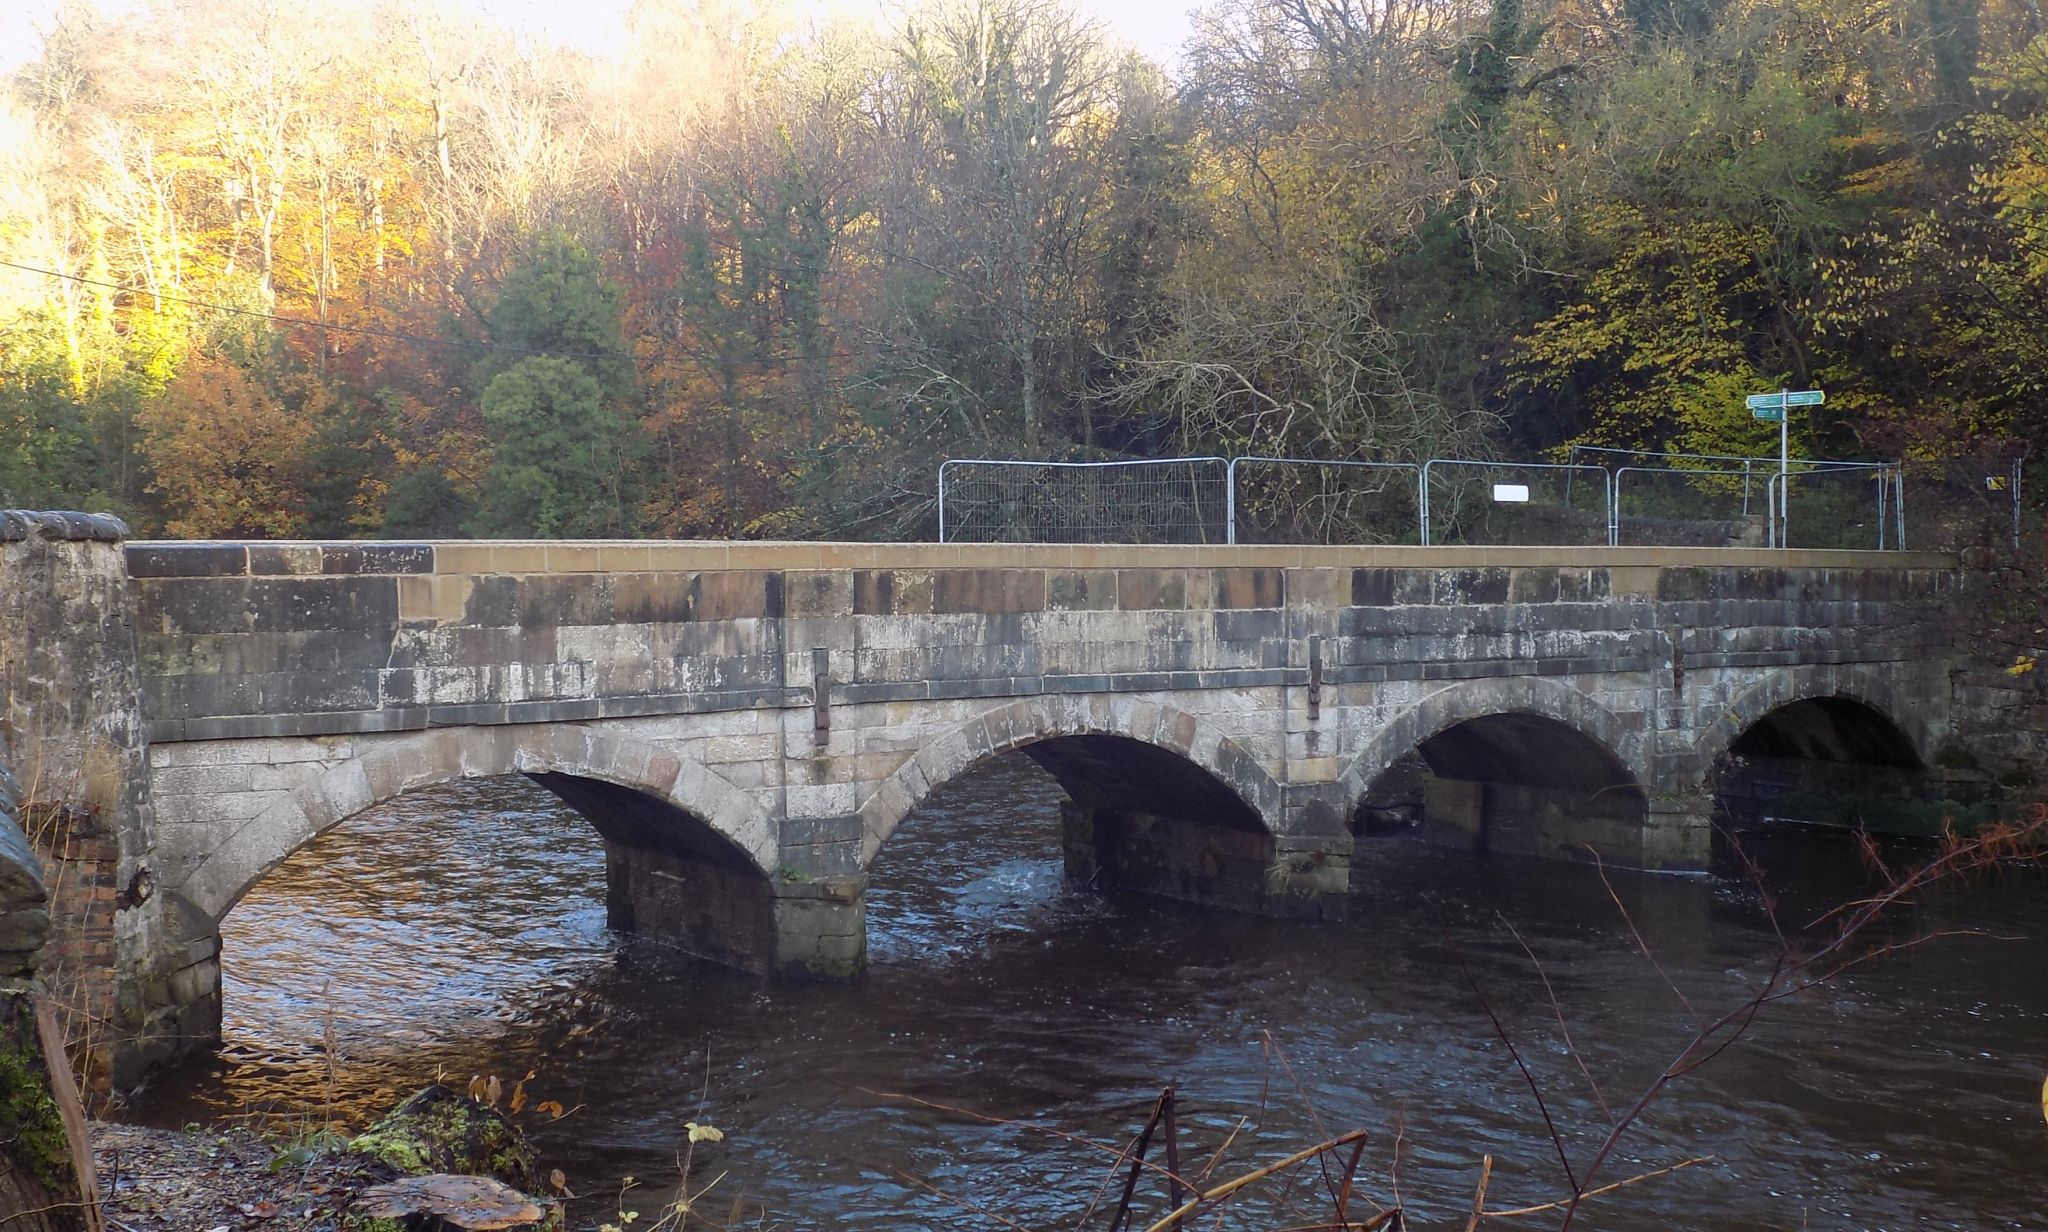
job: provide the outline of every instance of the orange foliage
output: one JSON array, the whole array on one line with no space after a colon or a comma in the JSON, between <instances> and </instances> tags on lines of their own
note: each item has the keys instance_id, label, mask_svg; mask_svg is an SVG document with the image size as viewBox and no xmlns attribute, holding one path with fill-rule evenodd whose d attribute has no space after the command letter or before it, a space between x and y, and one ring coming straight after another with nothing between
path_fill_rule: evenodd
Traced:
<instances>
[{"instance_id":1,"label":"orange foliage","mask_svg":"<svg viewBox=\"0 0 2048 1232\"><path fill-rule=\"evenodd\" d=\"M307 448L314 434L313 402L325 396L315 388L303 391L300 411L289 410L265 383L237 364L211 354L196 356L160 399L137 413L144 436L141 450L154 475L150 488L176 514L164 524L168 535L191 538L290 537L303 529Z\"/></svg>"}]
</instances>

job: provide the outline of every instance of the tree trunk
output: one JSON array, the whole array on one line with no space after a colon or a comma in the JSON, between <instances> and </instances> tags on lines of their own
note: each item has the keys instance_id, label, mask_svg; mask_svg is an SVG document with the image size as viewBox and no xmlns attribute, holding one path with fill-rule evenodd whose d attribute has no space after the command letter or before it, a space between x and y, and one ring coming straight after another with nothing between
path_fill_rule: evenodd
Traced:
<instances>
[{"instance_id":1,"label":"tree trunk","mask_svg":"<svg viewBox=\"0 0 2048 1232\"><path fill-rule=\"evenodd\" d=\"M0 985L0 1222L10 1232L101 1232L95 1181L80 1102L64 1052L62 1038L49 1006L37 999L26 980L10 979Z\"/></svg>"}]
</instances>

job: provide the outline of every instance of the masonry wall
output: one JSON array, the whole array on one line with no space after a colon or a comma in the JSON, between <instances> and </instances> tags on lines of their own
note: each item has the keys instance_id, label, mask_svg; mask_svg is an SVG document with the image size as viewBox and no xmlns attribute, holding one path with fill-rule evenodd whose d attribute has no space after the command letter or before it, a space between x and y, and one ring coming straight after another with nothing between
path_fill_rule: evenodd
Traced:
<instances>
[{"instance_id":1,"label":"masonry wall","mask_svg":"<svg viewBox=\"0 0 2048 1232\"><path fill-rule=\"evenodd\" d=\"M1505 711L1553 718L1599 746L1648 799L1636 815L1583 819L1536 783L1491 783L1458 796L1516 846L1556 852L1594 843L1604 857L1654 867L1695 867L1717 761L1747 723L1800 696L1853 695L1894 718L1923 757L1976 740L1976 695L1951 683L1954 562L1936 555L1674 549L1414 549L630 543L121 543L118 523L72 515L0 516L0 736L11 744L23 814L52 874L53 968L103 1055L135 1069L218 1031L218 919L263 872L329 825L394 794L450 778L520 772L618 806L601 823L614 867L614 908L753 969L844 976L862 960L865 870L923 794L986 757L1020 747L1039 757L1077 799L1070 854L1129 887L1203 902L1310 915L1343 911L1353 809L1383 773L1440 729Z\"/></svg>"},{"instance_id":2,"label":"masonry wall","mask_svg":"<svg viewBox=\"0 0 2048 1232\"><path fill-rule=\"evenodd\" d=\"M1375 765L1376 750L1458 683L1465 704L1554 712L1612 746L1667 814L1696 811L1718 725L1771 697L1756 685L1778 678L1811 690L1887 691L1886 704L1928 749L1947 729L1945 609L1957 584L1950 559L1933 555L1666 549L1345 549L935 545L422 543L416 544L132 544L127 552L141 619L140 645L167 859L187 864L212 848L220 825L245 822L374 743L428 730L571 723L655 744L711 771L777 828L775 865L805 878L856 876L922 791L982 756L1057 731L1122 731L1185 755L1245 800L1279 838L1275 857L1325 855Z\"/></svg>"},{"instance_id":3,"label":"masonry wall","mask_svg":"<svg viewBox=\"0 0 2048 1232\"><path fill-rule=\"evenodd\" d=\"M208 999L218 980L212 952L188 953L176 943L177 922L167 921L154 863L154 819L149 795L141 687L120 522L108 517L0 512L0 736L11 749L13 788L22 827L42 862L48 889L51 936L41 970L67 1021L67 1034L85 1061L87 1083L102 1089L125 1083L153 1063L215 1033Z\"/></svg>"}]
</instances>

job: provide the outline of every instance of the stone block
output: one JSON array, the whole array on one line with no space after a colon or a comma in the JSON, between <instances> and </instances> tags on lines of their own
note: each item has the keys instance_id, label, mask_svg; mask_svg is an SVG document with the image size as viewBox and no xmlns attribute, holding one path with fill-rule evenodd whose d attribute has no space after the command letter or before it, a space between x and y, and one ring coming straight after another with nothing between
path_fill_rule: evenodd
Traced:
<instances>
[{"instance_id":1,"label":"stone block","mask_svg":"<svg viewBox=\"0 0 2048 1232\"><path fill-rule=\"evenodd\" d=\"M1346 605L1349 600L1355 571L1330 568L1300 568L1286 570L1284 586L1287 607L1317 611L1333 611Z\"/></svg>"},{"instance_id":2,"label":"stone block","mask_svg":"<svg viewBox=\"0 0 2048 1232\"><path fill-rule=\"evenodd\" d=\"M856 785L848 782L789 787L785 794L785 808L790 819L842 818L855 814L857 807ZM857 836L858 828L856 824L853 836Z\"/></svg>"},{"instance_id":3,"label":"stone block","mask_svg":"<svg viewBox=\"0 0 2048 1232\"><path fill-rule=\"evenodd\" d=\"M1117 607L1118 593L1117 575L1114 570L1056 570L1046 573L1046 608L1050 611L1096 611Z\"/></svg>"},{"instance_id":4,"label":"stone block","mask_svg":"<svg viewBox=\"0 0 2048 1232\"><path fill-rule=\"evenodd\" d=\"M1562 587L1560 571L1553 567L1526 567L1512 570L1509 601L1518 604L1550 604L1559 601Z\"/></svg>"},{"instance_id":5,"label":"stone block","mask_svg":"<svg viewBox=\"0 0 2048 1232\"><path fill-rule=\"evenodd\" d=\"M780 572L757 570L736 570L698 574L692 587L689 613L686 619L711 622L732 621L748 618L781 618L784 614L783 576Z\"/></svg>"},{"instance_id":6,"label":"stone block","mask_svg":"<svg viewBox=\"0 0 2048 1232\"><path fill-rule=\"evenodd\" d=\"M854 574L847 570L812 570L792 572L784 575L784 593L785 611L790 618L830 620L835 625L843 623L842 618L852 615Z\"/></svg>"},{"instance_id":7,"label":"stone block","mask_svg":"<svg viewBox=\"0 0 2048 1232\"><path fill-rule=\"evenodd\" d=\"M1482 567L1437 570L1434 576L1431 601L1438 605L1495 605L1507 602L1510 583L1510 571L1504 568Z\"/></svg>"},{"instance_id":8,"label":"stone block","mask_svg":"<svg viewBox=\"0 0 2048 1232\"><path fill-rule=\"evenodd\" d=\"M248 572L247 546L241 544L192 542L188 543L164 542L160 543L132 543L125 546L126 569L131 578L192 578L241 576Z\"/></svg>"},{"instance_id":9,"label":"stone block","mask_svg":"<svg viewBox=\"0 0 2048 1232\"><path fill-rule=\"evenodd\" d=\"M1277 608L1265 607L1253 607L1239 610L1216 610L1211 617L1214 636L1218 642L1258 642L1267 640L1286 641L1288 629L1286 614Z\"/></svg>"},{"instance_id":10,"label":"stone block","mask_svg":"<svg viewBox=\"0 0 2048 1232\"><path fill-rule=\"evenodd\" d=\"M1117 607L1125 611L1184 610L1189 606L1187 572L1183 570L1153 568L1149 569L1120 569L1116 571Z\"/></svg>"},{"instance_id":11,"label":"stone block","mask_svg":"<svg viewBox=\"0 0 2048 1232\"><path fill-rule=\"evenodd\" d=\"M1000 614L1044 611L1046 607L1046 573L1042 570L1018 569L956 569L940 571L934 575L932 605L935 613L955 613Z\"/></svg>"},{"instance_id":12,"label":"stone block","mask_svg":"<svg viewBox=\"0 0 2048 1232\"><path fill-rule=\"evenodd\" d=\"M252 544L247 548L248 570L252 575L317 575L322 573L322 549L317 544Z\"/></svg>"},{"instance_id":13,"label":"stone block","mask_svg":"<svg viewBox=\"0 0 2048 1232\"><path fill-rule=\"evenodd\" d=\"M430 574L436 571L435 547L425 543L344 543L321 545L321 572L328 574Z\"/></svg>"},{"instance_id":14,"label":"stone block","mask_svg":"<svg viewBox=\"0 0 2048 1232\"><path fill-rule=\"evenodd\" d=\"M1286 573L1278 568L1219 568L1210 570L1211 605L1218 609L1251 609L1284 607L1286 603L1285 583Z\"/></svg>"}]
</instances>

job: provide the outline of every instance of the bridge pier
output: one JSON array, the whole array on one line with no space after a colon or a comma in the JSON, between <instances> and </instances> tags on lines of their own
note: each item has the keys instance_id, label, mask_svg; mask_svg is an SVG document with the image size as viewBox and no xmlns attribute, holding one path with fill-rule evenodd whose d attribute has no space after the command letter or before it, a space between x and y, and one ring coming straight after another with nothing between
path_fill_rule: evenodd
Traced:
<instances>
[{"instance_id":1,"label":"bridge pier","mask_svg":"<svg viewBox=\"0 0 2048 1232\"><path fill-rule=\"evenodd\" d=\"M1350 838L1280 837L1270 833L1069 800L1060 805L1066 878L1078 886L1125 891L1199 905L1284 918L1343 919L1347 910Z\"/></svg>"},{"instance_id":2,"label":"bridge pier","mask_svg":"<svg viewBox=\"0 0 2048 1232\"><path fill-rule=\"evenodd\" d=\"M708 961L757 974L799 979L848 980L859 974L865 960L865 876L815 879L793 878L774 883L748 873L662 853L607 843L607 917L610 927L662 940Z\"/></svg>"},{"instance_id":3,"label":"bridge pier","mask_svg":"<svg viewBox=\"0 0 2048 1232\"><path fill-rule=\"evenodd\" d=\"M1498 782L1431 777L1423 783L1423 835L1429 842L1466 849L1575 860L1597 859L1611 866L1647 870L1698 871L1709 867L1712 802L1704 793L1684 793L1645 799L1637 792L1602 792Z\"/></svg>"}]
</instances>

